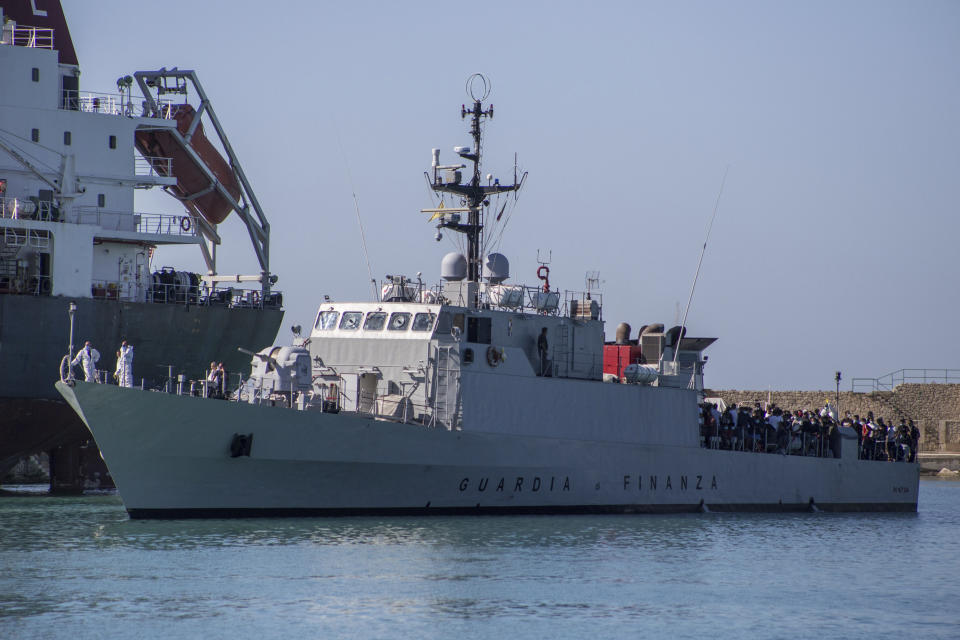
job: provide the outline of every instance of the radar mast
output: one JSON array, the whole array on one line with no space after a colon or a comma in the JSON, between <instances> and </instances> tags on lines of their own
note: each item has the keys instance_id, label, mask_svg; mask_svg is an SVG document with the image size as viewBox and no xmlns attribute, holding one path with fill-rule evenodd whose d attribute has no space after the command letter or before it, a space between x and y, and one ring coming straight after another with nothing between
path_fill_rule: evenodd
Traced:
<instances>
[{"instance_id":1,"label":"radar mast","mask_svg":"<svg viewBox=\"0 0 960 640\"><path fill-rule=\"evenodd\" d=\"M470 133L473 139L473 147L454 147L455 154L473 163L472 175L467 183L462 183L462 174L460 170L466 168L465 164L441 166L439 162L439 149L433 149L432 179L427 173L431 189L436 192L456 194L461 197L461 208L445 208L441 203L440 208L422 210L434 214L431 220L439 218L437 226L439 239L439 229L444 228L465 234L467 238L467 281L479 282L482 269L482 259L480 255L482 245L484 207L489 206L489 196L506 192L517 191L522 187L523 177L517 182L515 169L513 185L502 185L498 179L487 185L481 184L482 133L481 119L494 117L494 108L491 103L485 110L483 103L490 93L491 85L486 77L478 73L470 76L466 83L467 94L473 101L471 108L461 105L461 118L471 117ZM467 213L467 222L461 222L461 213Z\"/></svg>"}]
</instances>

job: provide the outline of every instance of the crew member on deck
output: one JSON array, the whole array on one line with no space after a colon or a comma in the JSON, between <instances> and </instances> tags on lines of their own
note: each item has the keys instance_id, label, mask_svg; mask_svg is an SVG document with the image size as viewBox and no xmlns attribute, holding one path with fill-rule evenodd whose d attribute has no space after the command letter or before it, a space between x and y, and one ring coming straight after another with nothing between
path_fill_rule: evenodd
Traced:
<instances>
[{"instance_id":1,"label":"crew member on deck","mask_svg":"<svg viewBox=\"0 0 960 640\"><path fill-rule=\"evenodd\" d=\"M909 462L916 462L917 458L920 436L921 435L919 429L911 418L909 421L910 442L911 452Z\"/></svg>"},{"instance_id":2,"label":"crew member on deck","mask_svg":"<svg viewBox=\"0 0 960 640\"><path fill-rule=\"evenodd\" d=\"M98 351L92 347L90 341L86 341L83 348L77 354L71 363L71 366L81 365L84 372L86 382L97 382L96 370L95 365L100 360L100 355Z\"/></svg>"},{"instance_id":3,"label":"crew member on deck","mask_svg":"<svg viewBox=\"0 0 960 640\"><path fill-rule=\"evenodd\" d=\"M548 351L547 328L543 326L541 333L538 337L537 346L540 364L539 376L546 376L548 361L547 357Z\"/></svg>"},{"instance_id":4,"label":"crew member on deck","mask_svg":"<svg viewBox=\"0 0 960 640\"><path fill-rule=\"evenodd\" d=\"M123 340L118 355L115 375L116 375L118 385L124 387L133 387L133 370L132 366L133 358L133 347Z\"/></svg>"},{"instance_id":5,"label":"crew member on deck","mask_svg":"<svg viewBox=\"0 0 960 640\"><path fill-rule=\"evenodd\" d=\"M216 397L219 387L219 382L220 372L216 362L211 362L208 372L207 379L207 397Z\"/></svg>"}]
</instances>

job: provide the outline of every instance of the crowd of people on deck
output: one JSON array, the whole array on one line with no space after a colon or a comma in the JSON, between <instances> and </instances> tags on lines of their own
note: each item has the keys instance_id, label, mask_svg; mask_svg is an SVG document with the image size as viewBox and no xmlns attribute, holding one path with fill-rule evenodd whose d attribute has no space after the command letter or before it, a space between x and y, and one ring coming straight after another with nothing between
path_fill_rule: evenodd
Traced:
<instances>
[{"instance_id":1,"label":"crowd of people on deck","mask_svg":"<svg viewBox=\"0 0 960 640\"><path fill-rule=\"evenodd\" d=\"M875 418L871 411L865 418L847 413L844 418L838 419L834 408L828 403L820 409L788 411L773 404L764 409L759 402L752 407L733 404L721 410L721 404L706 402L701 404L699 418L701 445L706 448L825 457L839 457L843 438L839 427L850 427L856 432L858 440L858 458L867 460L904 461L915 462L921 433L912 419L901 418L898 425L886 423L883 417Z\"/></svg>"}]
</instances>

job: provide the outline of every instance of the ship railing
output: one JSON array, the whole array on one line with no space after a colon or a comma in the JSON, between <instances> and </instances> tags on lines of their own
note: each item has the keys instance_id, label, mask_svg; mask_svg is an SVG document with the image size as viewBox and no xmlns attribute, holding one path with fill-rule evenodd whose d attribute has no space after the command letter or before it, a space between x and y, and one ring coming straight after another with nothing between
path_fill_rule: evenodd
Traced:
<instances>
[{"instance_id":1,"label":"ship railing","mask_svg":"<svg viewBox=\"0 0 960 640\"><path fill-rule=\"evenodd\" d=\"M588 292L554 289L545 292L542 286L530 286L523 284L507 284L495 285L487 284L482 289L482 303L491 307L504 310L544 315L565 316L580 320L602 320L602 295L596 292ZM437 295L442 294L442 287L435 290ZM461 304L457 301L451 301L455 304Z\"/></svg>"},{"instance_id":2,"label":"ship railing","mask_svg":"<svg viewBox=\"0 0 960 640\"><path fill-rule=\"evenodd\" d=\"M0 39L0 44L5 44L30 48L54 49L54 29L20 25L16 25L11 23L2 27L2 39Z\"/></svg>"},{"instance_id":3,"label":"ship railing","mask_svg":"<svg viewBox=\"0 0 960 640\"><path fill-rule=\"evenodd\" d=\"M3 232L3 243L8 248L16 248L29 247L42 250L49 249L50 245L50 238L49 231L42 229L26 229L20 228L4 227Z\"/></svg>"},{"instance_id":4,"label":"ship railing","mask_svg":"<svg viewBox=\"0 0 960 640\"><path fill-rule=\"evenodd\" d=\"M880 391L892 391L898 385L907 383L918 384L938 383L943 384L960 384L960 369L902 369L874 378L853 378L851 382L851 392L869 393Z\"/></svg>"},{"instance_id":5,"label":"ship railing","mask_svg":"<svg viewBox=\"0 0 960 640\"><path fill-rule=\"evenodd\" d=\"M193 286L177 282L162 283L154 281L147 291L146 300L153 303L164 304L180 304L200 306L235 308L282 308L283 291L273 289L265 299L260 288L221 287L210 287L206 285Z\"/></svg>"},{"instance_id":6,"label":"ship railing","mask_svg":"<svg viewBox=\"0 0 960 640\"><path fill-rule=\"evenodd\" d=\"M82 91L71 89L64 89L61 94L60 108L66 110L112 115L132 116L137 115L132 97L119 93L109 93Z\"/></svg>"},{"instance_id":7,"label":"ship railing","mask_svg":"<svg viewBox=\"0 0 960 640\"><path fill-rule=\"evenodd\" d=\"M173 159L169 157L143 156L139 154L135 154L135 175L142 177L165 177L172 176L172 165Z\"/></svg>"},{"instance_id":8,"label":"ship railing","mask_svg":"<svg viewBox=\"0 0 960 640\"><path fill-rule=\"evenodd\" d=\"M701 425L700 446L705 448L757 453L774 453L786 455L831 458L833 454L828 431L819 432L790 431L782 435L766 424L751 427L742 425L730 428L715 428L705 433ZM858 442L858 459L869 461L889 461L891 442L884 438L875 441L868 446L862 441ZM908 443L903 449L904 444L898 440L893 443L894 453L893 462L908 462L911 456Z\"/></svg>"},{"instance_id":9,"label":"ship railing","mask_svg":"<svg viewBox=\"0 0 960 640\"><path fill-rule=\"evenodd\" d=\"M90 206L76 207L67 215L66 221L71 223L93 225L112 231L123 231L147 234L186 237L193 237L197 235L197 222L195 216L186 216L109 210Z\"/></svg>"},{"instance_id":10,"label":"ship railing","mask_svg":"<svg viewBox=\"0 0 960 640\"><path fill-rule=\"evenodd\" d=\"M60 209L51 202L39 200L36 196L18 197L6 195L0 195L0 218L15 219L24 219L44 221L58 221L60 217Z\"/></svg>"},{"instance_id":11,"label":"ship railing","mask_svg":"<svg viewBox=\"0 0 960 640\"><path fill-rule=\"evenodd\" d=\"M51 295L52 287L52 278L48 275L34 275L22 277L0 270L0 293L5 294L13 294L39 296L47 296Z\"/></svg>"},{"instance_id":12,"label":"ship railing","mask_svg":"<svg viewBox=\"0 0 960 640\"><path fill-rule=\"evenodd\" d=\"M91 297L98 300L135 301L143 301L145 298L145 292L146 288L141 284L135 281L115 281L97 280L91 283Z\"/></svg>"},{"instance_id":13,"label":"ship railing","mask_svg":"<svg viewBox=\"0 0 960 640\"><path fill-rule=\"evenodd\" d=\"M199 304L203 306L223 306L231 308L282 308L283 291L272 289L265 299L260 288L222 287L211 287L203 286L200 288L201 294Z\"/></svg>"},{"instance_id":14,"label":"ship railing","mask_svg":"<svg viewBox=\"0 0 960 640\"><path fill-rule=\"evenodd\" d=\"M147 115L147 103L141 95L119 93L80 91L71 89L62 91L61 95L60 108L66 110L129 117L142 117ZM174 102L167 100L163 100L159 102L160 110L159 117L163 119L173 119Z\"/></svg>"}]
</instances>

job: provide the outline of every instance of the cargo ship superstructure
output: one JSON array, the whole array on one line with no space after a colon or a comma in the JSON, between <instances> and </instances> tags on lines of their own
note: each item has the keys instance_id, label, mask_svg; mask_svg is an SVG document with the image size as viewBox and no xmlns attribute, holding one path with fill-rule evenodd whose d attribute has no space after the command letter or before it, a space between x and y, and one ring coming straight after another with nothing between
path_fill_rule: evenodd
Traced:
<instances>
[{"instance_id":1,"label":"cargo ship superstructure","mask_svg":"<svg viewBox=\"0 0 960 640\"><path fill-rule=\"evenodd\" d=\"M441 259L441 284L427 288L421 277L387 276L375 302L322 301L309 337L290 346L267 347L253 356L251 376L229 401L212 399L201 381L172 395L62 379L56 386L90 428L100 446L131 517L146 518L384 514L625 513L733 510L806 511L916 511L919 477L917 463L860 460L856 433L844 426L798 455L774 454L766 439L724 449L700 430L704 352L715 339L688 337L683 327L645 326L634 341L622 325L616 343L604 343L603 298L591 286L583 293L553 288L546 263L537 270L538 285L513 284L505 255L485 251L484 229L504 211L497 199L514 195L523 183L523 174L507 184L481 173L482 123L493 116L493 107L484 105L490 85L479 75L468 82L472 103L460 112L469 122L473 145L454 148L458 160L445 166L435 148L427 180L441 201L422 211L443 231L465 234L466 254L450 253Z\"/></svg>"},{"instance_id":2,"label":"cargo ship superstructure","mask_svg":"<svg viewBox=\"0 0 960 640\"><path fill-rule=\"evenodd\" d=\"M282 299L269 268L269 226L195 72L163 69L120 76L114 93L94 93L80 90L80 66L59 1L0 0L0 393L0 473L25 455L52 450L65 468L57 484L57 460L51 460L54 489L82 489L83 479L77 475L77 447L91 436L54 389L46 373L68 353L64 338L65 312L73 302L78 346L89 340L102 356L97 366L102 379L110 378L122 339L133 345L135 385L149 388L164 384L171 373L198 376L215 359L235 371L247 361L236 349L274 341L282 316ZM260 269L253 275L220 275L216 268L217 226L231 211L248 227ZM201 274L159 263L154 251L165 246L194 246L207 266ZM150 213L137 209L135 193L150 188L163 189L182 204L171 201L178 213Z\"/></svg>"}]
</instances>

